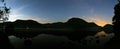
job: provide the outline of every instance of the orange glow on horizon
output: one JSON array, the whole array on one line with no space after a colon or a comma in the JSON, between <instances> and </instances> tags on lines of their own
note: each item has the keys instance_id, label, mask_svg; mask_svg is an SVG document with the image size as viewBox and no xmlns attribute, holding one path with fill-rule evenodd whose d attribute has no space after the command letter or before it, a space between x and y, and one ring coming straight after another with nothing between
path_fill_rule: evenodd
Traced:
<instances>
[{"instance_id":1,"label":"orange glow on horizon","mask_svg":"<svg viewBox=\"0 0 120 49\"><path fill-rule=\"evenodd\" d=\"M107 24L112 24L108 22L99 21L101 22L95 22L96 24L102 27L106 25Z\"/></svg>"},{"instance_id":2,"label":"orange glow on horizon","mask_svg":"<svg viewBox=\"0 0 120 49\"><path fill-rule=\"evenodd\" d=\"M111 22L101 18L95 17L93 18L88 18L91 20L88 20L96 23L96 24L103 27L103 26L107 24L111 24Z\"/></svg>"}]
</instances>

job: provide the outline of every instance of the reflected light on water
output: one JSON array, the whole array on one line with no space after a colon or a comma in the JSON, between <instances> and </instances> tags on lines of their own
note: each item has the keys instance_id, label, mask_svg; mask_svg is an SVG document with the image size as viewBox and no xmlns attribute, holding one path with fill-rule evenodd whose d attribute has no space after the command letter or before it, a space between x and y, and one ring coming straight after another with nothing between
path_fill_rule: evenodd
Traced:
<instances>
[{"instance_id":1,"label":"reflected light on water","mask_svg":"<svg viewBox=\"0 0 120 49\"><path fill-rule=\"evenodd\" d=\"M99 32L95 35L98 36L105 36L107 34L103 31Z\"/></svg>"}]
</instances>

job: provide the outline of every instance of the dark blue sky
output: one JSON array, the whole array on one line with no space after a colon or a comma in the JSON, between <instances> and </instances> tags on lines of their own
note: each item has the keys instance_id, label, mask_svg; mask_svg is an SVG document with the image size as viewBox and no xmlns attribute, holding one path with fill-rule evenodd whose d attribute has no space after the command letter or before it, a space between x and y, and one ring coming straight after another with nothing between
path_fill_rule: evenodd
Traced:
<instances>
[{"instance_id":1,"label":"dark blue sky","mask_svg":"<svg viewBox=\"0 0 120 49\"><path fill-rule=\"evenodd\" d=\"M114 14L114 8L115 4L119 3L116 1L118 0L6 0L8 8L9 7L11 7L10 21L15 21L17 19L21 19L25 20L28 19L32 19L37 21L41 23L46 23L59 22L57 21L61 22L65 22L69 19L73 17L76 17L81 18L89 22L94 22L99 25L102 26L108 23L109 23L113 22L111 20Z\"/></svg>"}]
</instances>

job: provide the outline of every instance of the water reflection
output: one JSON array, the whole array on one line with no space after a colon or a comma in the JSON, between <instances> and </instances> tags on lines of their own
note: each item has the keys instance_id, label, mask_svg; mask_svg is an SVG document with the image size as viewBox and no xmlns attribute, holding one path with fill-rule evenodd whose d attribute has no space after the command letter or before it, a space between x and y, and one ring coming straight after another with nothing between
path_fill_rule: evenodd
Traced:
<instances>
[{"instance_id":1,"label":"water reflection","mask_svg":"<svg viewBox=\"0 0 120 49\"><path fill-rule=\"evenodd\" d=\"M28 46L32 46L29 48L33 49L42 48L60 48L58 49L62 48L60 49L64 48L68 49L69 48L75 49L80 48L87 48L85 49L90 48L94 48L92 47L97 48L101 48L99 47L104 46L102 45L114 36L114 34L113 33L109 34L106 34L106 33L102 31L103 32L98 32L96 35L92 36L87 36L85 39L81 40L81 43L76 41L73 41L69 39L65 36L58 36L45 34L41 34L35 37L28 39L23 39L25 38L21 39L20 38L13 36L9 36L9 38L11 42L15 47L15 48L19 49L23 49L26 48L25 41L31 41L28 43L32 43L32 44Z\"/></svg>"},{"instance_id":2,"label":"water reflection","mask_svg":"<svg viewBox=\"0 0 120 49\"><path fill-rule=\"evenodd\" d=\"M97 45L99 46L104 44L108 41L115 35L112 33L111 34L107 34L104 31L99 32L97 34L93 36L87 36L85 39L82 40L83 42L85 42L84 45L88 45L88 46L97 46ZM86 41L86 42L85 41Z\"/></svg>"}]
</instances>

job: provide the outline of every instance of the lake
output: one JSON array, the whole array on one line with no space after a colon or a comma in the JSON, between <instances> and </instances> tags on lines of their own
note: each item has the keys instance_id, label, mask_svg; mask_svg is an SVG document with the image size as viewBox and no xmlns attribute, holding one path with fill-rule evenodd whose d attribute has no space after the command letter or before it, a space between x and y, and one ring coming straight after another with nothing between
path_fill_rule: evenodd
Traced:
<instances>
[{"instance_id":1,"label":"lake","mask_svg":"<svg viewBox=\"0 0 120 49\"><path fill-rule=\"evenodd\" d=\"M90 48L94 48L92 47L97 48L103 49L102 48L103 44L104 44L111 39L114 35L113 33L107 34L103 31L99 32L95 35L93 36L88 36L82 40L81 39L81 43L77 41L74 41L70 40L65 36L58 36L47 34L41 34L35 37L31 38L30 39L32 44L29 46L25 46L25 42L24 41L28 40L26 39L21 39L17 37L13 36L9 36L9 39L12 45L17 49L28 49L26 48L31 49L35 49L40 48L38 49L43 48L60 48L60 49L64 48L68 49L69 48L75 49L79 48L77 49L84 48L89 49Z\"/></svg>"}]
</instances>

